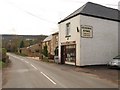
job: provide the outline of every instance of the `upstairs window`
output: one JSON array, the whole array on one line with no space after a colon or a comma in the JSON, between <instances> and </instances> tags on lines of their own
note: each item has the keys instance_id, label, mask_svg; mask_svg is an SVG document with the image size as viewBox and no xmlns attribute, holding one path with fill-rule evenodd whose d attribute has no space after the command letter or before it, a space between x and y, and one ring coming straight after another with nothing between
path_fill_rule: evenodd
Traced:
<instances>
[{"instance_id":1,"label":"upstairs window","mask_svg":"<svg viewBox=\"0 0 120 90\"><path fill-rule=\"evenodd\" d=\"M66 36L69 36L70 34L70 23L67 23L66 26Z\"/></svg>"}]
</instances>

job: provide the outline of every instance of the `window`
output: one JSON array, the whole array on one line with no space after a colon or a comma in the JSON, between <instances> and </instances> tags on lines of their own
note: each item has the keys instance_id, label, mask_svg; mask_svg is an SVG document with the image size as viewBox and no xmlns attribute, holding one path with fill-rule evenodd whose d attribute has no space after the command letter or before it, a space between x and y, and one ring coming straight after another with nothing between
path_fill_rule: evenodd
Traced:
<instances>
[{"instance_id":1,"label":"window","mask_svg":"<svg viewBox=\"0 0 120 90\"><path fill-rule=\"evenodd\" d=\"M65 61L70 62L75 62L76 58L76 46L74 45L67 45L66 48L66 57Z\"/></svg>"},{"instance_id":2,"label":"window","mask_svg":"<svg viewBox=\"0 0 120 90\"><path fill-rule=\"evenodd\" d=\"M70 34L70 23L67 23L66 26L66 36L69 36Z\"/></svg>"}]
</instances>

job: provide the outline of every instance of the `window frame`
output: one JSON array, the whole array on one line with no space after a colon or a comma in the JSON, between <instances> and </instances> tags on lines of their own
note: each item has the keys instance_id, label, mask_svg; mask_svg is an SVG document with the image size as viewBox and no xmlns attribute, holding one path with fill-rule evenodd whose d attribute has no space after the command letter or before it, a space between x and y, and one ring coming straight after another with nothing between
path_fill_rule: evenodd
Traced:
<instances>
[{"instance_id":1,"label":"window frame","mask_svg":"<svg viewBox=\"0 0 120 90\"><path fill-rule=\"evenodd\" d=\"M70 37L71 36L70 33L71 23L69 22L67 23L66 24L66 36L64 37Z\"/></svg>"}]
</instances>

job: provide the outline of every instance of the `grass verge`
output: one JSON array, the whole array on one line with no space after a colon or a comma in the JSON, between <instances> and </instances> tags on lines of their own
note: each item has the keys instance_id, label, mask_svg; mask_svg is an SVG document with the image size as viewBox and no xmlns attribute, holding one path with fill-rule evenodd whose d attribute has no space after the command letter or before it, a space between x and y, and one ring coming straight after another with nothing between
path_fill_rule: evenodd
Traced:
<instances>
[{"instance_id":1,"label":"grass verge","mask_svg":"<svg viewBox=\"0 0 120 90\"><path fill-rule=\"evenodd\" d=\"M3 63L1 59L0 62L0 68L1 70L4 66L5 68L5 64L4 61Z\"/></svg>"},{"instance_id":2,"label":"grass verge","mask_svg":"<svg viewBox=\"0 0 120 90\"><path fill-rule=\"evenodd\" d=\"M50 59L47 58L49 57L43 57L45 58L41 59L41 61L50 63L54 63L54 60Z\"/></svg>"},{"instance_id":3,"label":"grass verge","mask_svg":"<svg viewBox=\"0 0 120 90\"><path fill-rule=\"evenodd\" d=\"M48 57L45 57L41 60L44 62L49 62L49 61Z\"/></svg>"}]
</instances>

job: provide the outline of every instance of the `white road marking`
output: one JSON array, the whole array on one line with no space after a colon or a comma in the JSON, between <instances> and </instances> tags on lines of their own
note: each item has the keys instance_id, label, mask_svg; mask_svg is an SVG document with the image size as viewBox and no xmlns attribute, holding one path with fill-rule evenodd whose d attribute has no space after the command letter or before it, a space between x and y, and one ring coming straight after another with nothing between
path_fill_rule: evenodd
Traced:
<instances>
[{"instance_id":1,"label":"white road marking","mask_svg":"<svg viewBox=\"0 0 120 90\"><path fill-rule=\"evenodd\" d=\"M8 55L18 59L22 59L21 58L15 55L9 54L7 52Z\"/></svg>"},{"instance_id":2,"label":"white road marking","mask_svg":"<svg viewBox=\"0 0 120 90\"><path fill-rule=\"evenodd\" d=\"M23 61L25 59L19 59Z\"/></svg>"},{"instance_id":3,"label":"white road marking","mask_svg":"<svg viewBox=\"0 0 120 90\"><path fill-rule=\"evenodd\" d=\"M24 61L27 63L30 63L26 61Z\"/></svg>"},{"instance_id":4,"label":"white road marking","mask_svg":"<svg viewBox=\"0 0 120 90\"><path fill-rule=\"evenodd\" d=\"M37 70L38 70L35 66L31 64L31 66Z\"/></svg>"},{"instance_id":5,"label":"white road marking","mask_svg":"<svg viewBox=\"0 0 120 90\"><path fill-rule=\"evenodd\" d=\"M40 73L43 75L50 81L54 84L56 85L56 83L45 74L42 72Z\"/></svg>"}]
</instances>

